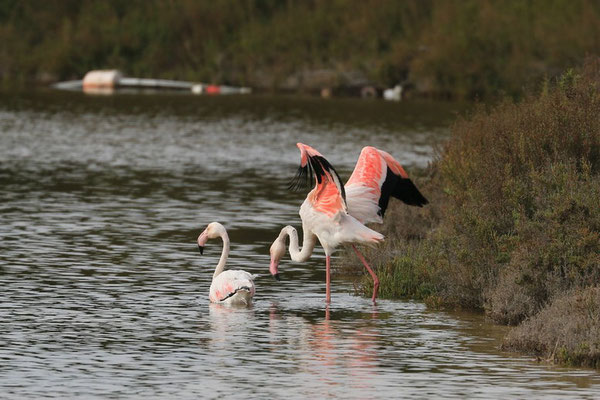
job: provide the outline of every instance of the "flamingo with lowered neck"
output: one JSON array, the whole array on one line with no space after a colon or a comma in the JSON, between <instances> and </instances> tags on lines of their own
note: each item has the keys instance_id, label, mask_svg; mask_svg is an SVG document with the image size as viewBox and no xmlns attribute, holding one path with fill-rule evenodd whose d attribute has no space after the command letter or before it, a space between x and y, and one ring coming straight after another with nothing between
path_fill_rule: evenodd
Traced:
<instances>
[{"instance_id":1,"label":"flamingo with lowered neck","mask_svg":"<svg viewBox=\"0 0 600 400\"><path fill-rule=\"evenodd\" d=\"M387 152L368 146L362 150L353 173L344 187L340 182L340 178L331 164L315 149L299 142L297 145L301 152L301 163L297 178L308 177L311 181L316 178L316 185L308 195L300 210L303 226L304 237L302 251L298 246L298 235L296 229L291 226L283 227L270 249L271 260L270 273L279 280L278 265L286 250L286 236L290 237L290 254L293 261L300 262L307 261L311 254L318 238L326 253L326 301L330 303L330 255L339 244L350 243L358 257L374 280L372 302L376 301L379 281L376 275L354 243L373 244L383 240L383 235L368 228L364 224L370 222L382 223L390 197L395 197L407 204L421 207L428 202L409 178L402 166Z\"/></svg>"},{"instance_id":2,"label":"flamingo with lowered neck","mask_svg":"<svg viewBox=\"0 0 600 400\"><path fill-rule=\"evenodd\" d=\"M317 240L317 236L307 228L303 228L304 236L301 250L299 247L298 231L292 226L288 225L281 229L280 233L276 240L273 243L270 250L271 256L271 262L270 269L275 279L280 280L277 270L279 261L285 253L286 237L289 237L289 250L291 259L296 262L304 262L308 260L312 254ZM278 257L273 257L273 255L281 255Z\"/></svg>"},{"instance_id":3,"label":"flamingo with lowered neck","mask_svg":"<svg viewBox=\"0 0 600 400\"><path fill-rule=\"evenodd\" d=\"M197 240L198 245L201 255L208 240L220 237L223 243L223 249L218 263L214 272L209 294L210 301L214 303L235 304L249 305L255 293L254 276L246 271L240 270L224 270L229 255L230 247L230 241L226 230L224 226L217 222L211 222L199 236Z\"/></svg>"}]
</instances>

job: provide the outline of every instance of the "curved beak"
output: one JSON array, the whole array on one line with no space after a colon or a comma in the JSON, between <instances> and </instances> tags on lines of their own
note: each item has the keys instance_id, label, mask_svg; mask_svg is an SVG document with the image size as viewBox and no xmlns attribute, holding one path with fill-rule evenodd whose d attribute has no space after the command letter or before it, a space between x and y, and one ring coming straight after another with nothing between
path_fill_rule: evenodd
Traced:
<instances>
[{"instance_id":1,"label":"curved beak","mask_svg":"<svg viewBox=\"0 0 600 400\"><path fill-rule=\"evenodd\" d=\"M281 280L278 272L278 262L272 259L270 263L270 271L273 277L278 281L280 281Z\"/></svg>"},{"instance_id":2,"label":"curved beak","mask_svg":"<svg viewBox=\"0 0 600 400\"><path fill-rule=\"evenodd\" d=\"M199 236L197 240L198 247L201 255L203 254L204 247L208 239L208 236L205 229Z\"/></svg>"}]
</instances>

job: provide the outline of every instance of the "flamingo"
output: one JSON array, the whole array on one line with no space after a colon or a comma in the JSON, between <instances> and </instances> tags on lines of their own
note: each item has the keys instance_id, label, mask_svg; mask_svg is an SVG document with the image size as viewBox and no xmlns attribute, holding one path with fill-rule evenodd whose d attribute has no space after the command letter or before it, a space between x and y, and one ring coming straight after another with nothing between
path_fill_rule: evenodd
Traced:
<instances>
[{"instance_id":1,"label":"flamingo","mask_svg":"<svg viewBox=\"0 0 600 400\"><path fill-rule=\"evenodd\" d=\"M421 207L428 203L427 199L421 194L401 165L388 153L371 146L363 148L353 172L345 186L341 185L339 176L331 164L316 149L301 143L296 143L301 153L301 160L296 183L300 183L302 178L316 179L316 184L303 203L300 210L304 235L302 249L299 248L297 230L291 226L285 226L270 248L271 261L270 272L279 281L278 265L286 250L286 236L290 238L289 250L292 261L303 262L309 259L318 238L325 251L326 257L326 302L330 303L330 257L337 246L344 243L349 243L373 279L374 283L372 300L375 304L379 285L379 281L376 275L354 243L371 245L383 241L383 235L363 225L371 222L382 223L390 196L398 198L406 204Z\"/></svg>"},{"instance_id":2,"label":"flamingo","mask_svg":"<svg viewBox=\"0 0 600 400\"><path fill-rule=\"evenodd\" d=\"M224 270L230 249L228 234L224 226L217 222L211 222L199 236L197 240L198 245L201 255L207 240L221 237L223 244L223 248L222 253L214 273L209 293L209 300L214 303L235 304L242 304L246 305L250 304L255 293L254 276L246 271L240 270Z\"/></svg>"}]
</instances>

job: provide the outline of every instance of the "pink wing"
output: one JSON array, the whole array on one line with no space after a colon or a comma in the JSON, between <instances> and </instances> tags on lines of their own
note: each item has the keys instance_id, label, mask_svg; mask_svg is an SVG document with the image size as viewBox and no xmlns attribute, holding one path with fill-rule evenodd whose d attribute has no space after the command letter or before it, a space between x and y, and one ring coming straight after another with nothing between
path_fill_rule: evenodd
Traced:
<instances>
[{"instance_id":1,"label":"pink wing","mask_svg":"<svg viewBox=\"0 0 600 400\"><path fill-rule=\"evenodd\" d=\"M333 167L318 151L311 147L301 143L296 143L301 152L301 163L298 175L298 179L304 176L313 177L317 180L315 188L309 194L307 198L314 209L330 217L340 212L347 213L347 209L345 189L341 183L341 179Z\"/></svg>"},{"instance_id":2,"label":"pink wing","mask_svg":"<svg viewBox=\"0 0 600 400\"><path fill-rule=\"evenodd\" d=\"M427 199L421 194L398 161L397 161L388 153L370 146L363 148L353 172L345 186L350 214L362 222L381 222L387 208L390 196L397 198L407 204L421 207L428 203Z\"/></svg>"}]
</instances>

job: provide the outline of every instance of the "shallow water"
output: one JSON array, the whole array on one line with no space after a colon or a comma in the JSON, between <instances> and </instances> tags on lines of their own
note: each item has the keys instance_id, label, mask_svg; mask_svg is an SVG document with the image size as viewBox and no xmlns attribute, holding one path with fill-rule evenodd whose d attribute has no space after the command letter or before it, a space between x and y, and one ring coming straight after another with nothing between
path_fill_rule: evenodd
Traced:
<instances>
[{"instance_id":1,"label":"shallow water","mask_svg":"<svg viewBox=\"0 0 600 400\"><path fill-rule=\"evenodd\" d=\"M298 265L285 258L281 265L282 283L268 277L268 247L285 224L300 225L297 213L305 193L285 189L299 162L296 141L312 145L322 152L344 177L348 177L363 145L381 146L399 159L408 171L426 165L434 154L432 146L445 138L456 109L454 105L256 96L238 97L197 97L178 95L90 97L75 93L44 92L31 95L0 95L0 287L0 398L217 398L424 398L429 397L482 398L597 398L600 394L600 376L592 370L558 368L532 362L530 358L500 352L496 349L507 329L486 323L479 315L432 312L417 302L380 300L374 307L369 299L353 296L353 281L334 277L331 308L324 303L324 257L320 246L310 262ZM218 241L209 242L201 258L194 240L206 224L214 220L224 223L233 242L228 266L259 274L254 305L249 308L230 308L207 303L208 286L222 247Z\"/></svg>"}]
</instances>

